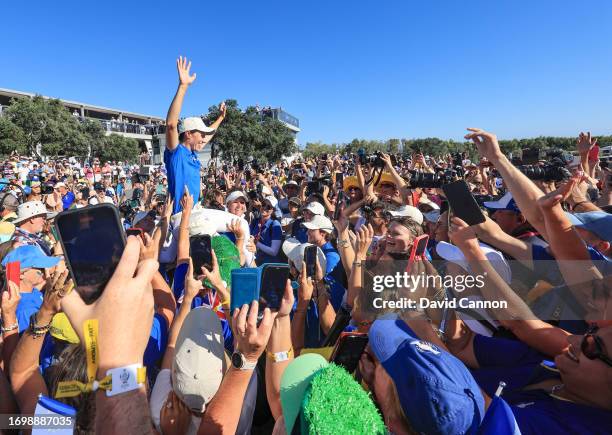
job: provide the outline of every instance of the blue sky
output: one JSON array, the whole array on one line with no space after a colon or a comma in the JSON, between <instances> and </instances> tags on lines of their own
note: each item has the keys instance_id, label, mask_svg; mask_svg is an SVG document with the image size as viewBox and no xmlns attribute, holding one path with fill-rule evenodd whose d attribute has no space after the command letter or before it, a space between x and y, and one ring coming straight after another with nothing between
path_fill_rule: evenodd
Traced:
<instances>
[{"instance_id":1,"label":"blue sky","mask_svg":"<svg viewBox=\"0 0 612 435\"><path fill-rule=\"evenodd\" d=\"M0 86L164 117L177 84L175 59L179 54L191 57L198 77L187 96L182 115L198 114L225 98L236 98L242 106L255 104L281 106L301 120L300 141L346 142L355 137L373 139L426 137L461 138L467 126L477 126L493 131L504 138L544 135L574 135L583 128L601 134L612 134L612 26L612 3L608 1L528 1L524 0L386 1L309 1L209 2L81 2L3 2L4 21L0 29Z\"/></svg>"}]
</instances>

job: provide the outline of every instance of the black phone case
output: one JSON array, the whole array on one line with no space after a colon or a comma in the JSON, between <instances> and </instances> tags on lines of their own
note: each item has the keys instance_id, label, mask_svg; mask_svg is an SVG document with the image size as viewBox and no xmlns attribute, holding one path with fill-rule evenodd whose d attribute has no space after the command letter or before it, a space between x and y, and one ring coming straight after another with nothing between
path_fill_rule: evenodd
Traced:
<instances>
[{"instance_id":1,"label":"black phone case","mask_svg":"<svg viewBox=\"0 0 612 435\"><path fill-rule=\"evenodd\" d=\"M477 202L469 190L467 183L463 180L460 180L441 186L449 203L453 215L461 219L471 226L485 222L486 218L480 209Z\"/></svg>"},{"instance_id":2,"label":"black phone case","mask_svg":"<svg viewBox=\"0 0 612 435\"><path fill-rule=\"evenodd\" d=\"M61 222L66 216L70 216L74 214L81 214L86 211L88 213L94 210L104 208L111 210L115 219L117 227L120 230L119 233L123 242L123 246L125 249L126 240L126 236L122 226L118 208L112 204L102 203L103 204L89 205L85 208L71 209L60 212L55 219L55 227L57 231L62 249L62 252L66 253L67 251L61 232ZM80 286L77 281L68 255L64 255L65 261L76 289Z\"/></svg>"}]
</instances>

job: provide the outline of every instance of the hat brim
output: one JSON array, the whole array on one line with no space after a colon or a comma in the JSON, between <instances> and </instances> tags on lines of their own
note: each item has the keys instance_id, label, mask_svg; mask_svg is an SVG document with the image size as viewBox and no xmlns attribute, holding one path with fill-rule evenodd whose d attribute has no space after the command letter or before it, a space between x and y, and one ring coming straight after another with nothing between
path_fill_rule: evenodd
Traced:
<instances>
[{"instance_id":1,"label":"hat brim","mask_svg":"<svg viewBox=\"0 0 612 435\"><path fill-rule=\"evenodd\" d=\"M280 393L281 405L285 422L286 432L290 435L301 408L304 396L313 378L318 371L330 365L321 355L315 354L306 354L300 356L292 361L286 368L281 378Z\"/></svg>"},{"instance_id":2,"label":"hat brim","mask_svg":"<svg viewBox=\"0 0 612 435\"><path fill-rule=\"evenodd\" d=\"M316 229L328 232L330 233L333 232L333 228L323 227L324 228L317 226L319 225L314 224L311 222L303 222L302 224L305 228L310 229Z\"/></svg>"},{"instance_id":3,"label":"hat brim","mask_svg":"<svg viewBox=\"0 0 612 435\"><path fill-rule=\"evenodd\" d=\"M48 214L46 211L44 214L42 213L30 216L19 218L17 218L11 222L16 225L17 225L30 219L37 217L44 217L46 218Z\"/></svg>"}]
</instances>

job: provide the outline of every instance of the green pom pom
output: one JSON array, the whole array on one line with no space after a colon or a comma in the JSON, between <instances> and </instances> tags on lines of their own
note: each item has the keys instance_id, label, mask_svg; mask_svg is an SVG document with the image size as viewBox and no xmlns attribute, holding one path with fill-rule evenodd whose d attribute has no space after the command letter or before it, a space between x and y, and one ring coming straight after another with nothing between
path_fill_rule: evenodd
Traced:
<instances>
[{"instance_id":1,"label":"green pom pom","mask_svg":"<svg viewBox=\"0 0 612 435\"><path fill-rule=\"evenodd\" d=\"M346 370L334 364L330 364L315 375L305 396L302 405L303 417L308 428L308 433L315 435L358 434L386 434L386 429L381 416L369 395Z\"/></svg>"},{"instance_id":2,"label":"green pom pom","mask_svg":"<svg viewBox=\"0 0 612 435\"><path fill-rule=\"evenodd\" d=\"M231 287L231 271L236 268L240 268L240 258L238 249L234 243L229 238L224 235L219 235L211 238L211 246L214 251L218 261L221 278L227 283L228 287ZM205 284L211 286L206 279Z\"/></svg>"}]
</instances>

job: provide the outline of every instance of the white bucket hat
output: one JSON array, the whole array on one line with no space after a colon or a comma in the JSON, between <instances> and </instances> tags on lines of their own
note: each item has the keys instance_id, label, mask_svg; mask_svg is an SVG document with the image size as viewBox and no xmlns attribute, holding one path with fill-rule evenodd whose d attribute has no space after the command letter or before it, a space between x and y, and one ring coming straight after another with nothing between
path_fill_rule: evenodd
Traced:
<instances>
[{"instance_id":1,"label":"white bucket hat","mask_svg":"<svg viewBox=\"0 0 612 435\"><path fill-rule=\"evenodd\" d=\"M300 243L300 241L295 238L289 238L285 240L282 246L282 250L290 261L294 264L297 270L301 272L304 255L305 248L313 245L310 243ZM322 250L317 247L317 255L318 261L322 271L326 271L326 259L324 254Z\"/></svg>"},{"instance_id":2,"label":"white bucket hat","mask_svg":"<svg viewBox=\"0 0 612 435\"><path fill-rule=\"evenodd\" d=\"M19 205L17 211L17 218L12 222L16 225L34 217L41 216L47 217L49 213L48 213L45 205L40 201L30 201Z\"/></svg>"}]
</instances>

